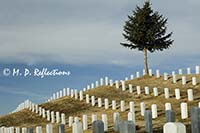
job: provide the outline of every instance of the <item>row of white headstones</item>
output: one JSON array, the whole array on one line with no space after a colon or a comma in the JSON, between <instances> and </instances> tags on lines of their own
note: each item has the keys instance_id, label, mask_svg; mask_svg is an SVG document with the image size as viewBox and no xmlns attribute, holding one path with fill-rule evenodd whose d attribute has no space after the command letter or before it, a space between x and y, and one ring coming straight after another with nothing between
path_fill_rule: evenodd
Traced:
<instances>
[{"instance_id":1,"label":"row of white headstones","mask_svg":"<svg viewBox=\"0 0 200 133\"><path fill-rule=\"evenodd\" d=\"M186 128L184 124L177 122L170 122L166 123L163 127L163 132L166 133L186 133ZM20 132L20 129L19 127L0 127L0 133L28 133L28 131L26 127L23 127L21 130L23 132ZM83 133L83 127L84 127L81 122L77 122L73 124L72 133ZM53 125L51 124L47 124L46 127L46 133L53 133ZM42 126L37 126L35 130L35 133L40 133L44 132L42 130ZM56 133L64 133L64 131L59 131ZM103 130L105 131L105 127L104 128ZM136 131L132 132L135 133L135 132ZM103 125L105 126L105 124Z\"/></svg>"},{"instance_id":2,"label":"row of white headstones","mask_svg":"<svg viewBox=\"0 0 200 133\"><path fill-rule=\"evenodd\" d=\"M50 114L52 117L52 122L56 121L53 119L54 117L54 111L51 111L51 113L48 109L47 111L43 108L42 107L38 107L38 105L33 103L28 100L18 106L17 111L21 110L25 108L28 108L34 112L34 110L36 114L37 113L44 118L47 116L47 120L50 121ZM95 106L96 102L95 96L91 96L91 99L89 95L90 94L86 94L85 101L88 105L90 102L90 98L92 106ZM188 92L188 101L193 101L193 91L192 89L188 89L187 94ZM181 89L175 89L175 98L177 99L181 99L180 90ZM164 94L166 99L170 97L169 93L169 89L168 88L164 88ZM109 108L109 101L106 97L104 100L104 104L106 110L107 109ZM125 101L122 100L120 103L122 113L124 110L125 112ZM102 98L99 98L97 99L98 107L102 107ZM117 105L115 100L112 100L112 109L115 110ZM154 96L158 96L158 90L155 86L153 89ZM59 123L60 119L60 117L59 119L60 113L58 112L56 112L56 116L57 116L56 122ZM80 91L79 96L80 101L82 101L84 96L83 95L82 91ZM149 91L149 87L145 87L145 93L146 95L150 94ZM141 93L141 91L140 86L137 86L137 94L140 95ZM64 122L65 118L65 114L63 113L61 113L62 121L62 123L66 123ZM132 90L132 86L131 88L129 84L129 91ZM78 99L78 95L77 93L77 98L75 94L75 99ZM141 105L144 105L142 101ZM70 96L73 98L73 95ZM73 92L72 90L71 92ZM141 107L142 109L142 106Z\"/></svg>"},{"instance_id":3,"label":"row of white headstones","mask_svg":"<svg viewBox=\"0 0 200 133\"><path fill-rule=\"evenodd\" d=\"M28 108L34 112L34 111L40 115L44 118L46 117L48 121L52 120L51 121L53 124L55 122L55 118L54 111L52 111L50 112L49 110L45 111L45 109L40 107L39 108L37 104L33 104L33 103L29 101L25 101L24 103L20 104L16 111L17 111L21 110L25 108ZM50 101L55 99L60 98L64 96L68 96L75 97L75 99L78 99L78 94L76 90L71 89L67 88L68 89L63 89L63 91L57 92L56 95L54 93L52 99L48 100ZM187 103L181 103L181 113L182 119L188 118ZM152 117L155 118L157 117L157 108L156 104L153 104L151 108L152 108ZM193 96L192 89L189 89L188 92L188 100L191 101L193 100ZM144 115L145 108L145 104L142 102L140 103L141 111L141 115ZM176 99L180 99L180 91L179 89L175 89L175 93ZM120 110L123 111L125 110L125 103L126 102L122 101L120 103ZM65 118L65 114L63 113L61 113L61 123L64 124L66 123ZM109 108L109 104L108 99L104 99L105 110ZM60 121L60 113L58 112L56 112L56 123L59 123ZM79 97L82 102L83 99L83 91L86 91L86 89L82 89L84 90L79 92ZM169 98L169 92L168 88L165 88L165 98ZM92 106L95 106L95 96L92 96L91 99ZM116 108L116 101L113 100L112 103L112 109L115 110ZM71 126L73 122L73 118L71 115L69 118L69 126ZM101 98L98 98L98 107L102 107L102 103ZM154 94L154 96L158 96L158 92L157 88L153 88ZM88 94L86 94L86 103L90 103L90 99ZM122 85L122 90L125 90L125 82L123 81L121 81ZM149 88L147 87L145 87L145 94L149 94ZM166 108L170 109L171 108L171 104L170 103L166 103ZM140 88L141 87L137 86L137 94L140 94L141 92ZM105 85L108 85L108 79L106 76L105 81ZM196 67L196 74L200 73L199 72L197 68L199 68L200 67ZM119 83L116 82L116 88L119 88ZM131 85L129 85L129 91L132 92ZM130 101L130 105L134 105L134 103ZM111 81L110 83L111 87L113 85ZM103 82L102 78L101 80L100 79L101 83ZM157 71L157 78L158 76L158 69ZM166 79L166 76L164 76L164 79ZM87 89L90 89L90 87L87 87ZM188 73L189 71L191 69L188 69ZM74 117L77 119L78 119L78 117ZM99 86L96 83L97 87ZM132 78L133 78L132 74L131 77ZM93 87L93 85L90 86ZM150 73L151 75L151 70Z\"/></svg>"},{"instance_id":4,"label":"row of white headstones","mask_svg":"<svg viewBox=\"0 0 200 133\"><path fill-rule=\"evenodd\" d=\"M88 117L87 115L83 115L82 118L82 123L78 121L80 120L79 117L75 117L74 120L72 116L69 117L69 127L73 126L72 127L73 133L79 133L83 131L88 129ZM129 103L130 111L127 116L129 118L126 120L130 121L133 121L134 125L136 122L135 117L135 113L134 102L131 102ZM181 103L181 115L182 119L184 119L188 118L187 103ZM106 114L102 114L101 118L104 124L104 131L108 131L108 118ZM156 104L152 104L151 107L152 114L152 118L154 119L158 117L157 109L157 105ZM0 133L14 133L14 127L8 127L10 128L2 127L0 129ZM113 123L115 123L118 118L119 121L119 115L121 115L117 112L114 112L113 115ZM46 132L48 133L52 133L53 129L51 124L48 124L46 127ZM140 103L141 109L141 115L144 116L145 109L145 105L142 101L142 103ZM165 110L171 110L171 105L170 103L166 103L165 106ZM120 109L121 111L125 111L125 103L121 101L121 105ZM36 133L40 133L42 132L42 128L43 127L39 126L37 127L36 128ZM93 114L92 113L91 120L92 118L91 123L97 120L97 116ZM27 133L27 128L23 127L25 128L22 128L22 133ZM18 127L15 128L16 132L16 133L20 133L20 128ZM30 101L26 101L27 106L27 108L29 103L30 105ZM167 126L168 127L169 124L164 126L165 131ZM60 119L58 114L58 117L57 115L56 119ZM55 118L52 118L52 122L53 120ZM65 124L67 123L63 123L61 124ZM31 109L30 107L29 109Z\"/></svg>"},{"instance_id":5,"label":"row of white headstones","mask_svg":"<svg viewBox=\"0 0 200 133\"><path fill-rule=\"evenodd\" d=\"M187 103L181 103L181 118L184 119L188 118L188 116ZM128 120L134 120L135 123L134 102L130 102L129 104L130 108L130 112L128 114ZM158 117L157 112L157 106L156 104L152 104L151 106L152 114L152 118L154 119ZM30 101L26 101L25 103L25 107L29 107L30 104L30 110L34 111L34 107L32 103ZM83 130L87 130L86 126L84 126L85 125L87 125L87 115L83 115L83 124ZM120 103L120 111L123 112L126 110L125 103L126 102L122 101ZM141 115L144 116L145 108L145 104L146 103L142 102L140 104L141 111ZM108 109L109 107L108 99L105 99L104 101L105 109ZM170 103L166 103L165 106L165 110L171 110L171 105ZM45 118L45 109L40 109L40 108L38 109L43 111L39 111L43 118ZM58 111L56 114L56 122L59 123L60 119L60 115ZM71 115L69 118L69 127L71 127L73 122L73 118ZM104 113L102 116L102 118L103 122L107 123L107 117ZM116 101L113 100L112 103L112 109L115 110L116 110ZM64 124L65 124L65 119L64 114L62 115L61 113L61 123ZM51 121L53 124L55 120L54 116L55 117L53 112L50 113L54 115L51 115ZM92 106L96 105L95 104L94 100L92 100L93 99L95 99L93 95L91 98ZM90 96L86 95L86 102L89 103L90 103L89 97ZM48 110L47 113L47 120L50 120L50 115ZM92 121L96 120L96 115L92 115ZM98 107L102 107L102 102L99 102L98 105ZM79 118L77 117L76 116L74 122L77 122ZM107 129L107 124L105 124L104 126L105 128L105 132ZM37 111L37 105L36 107L36 113Z\"/></svg>"},{"instance_id":6,"label":"row of white headstones","mask_svg":"<svg viewBox=\"0 0 200 133\"><path fill-rule=\"evenodd\" d=\"M71 94L72 96L75 95L75 98L78 97L78 90L76 89L64 88L64 89L57 92L52 95L47 101L48 102L65 96L69 96ZM87 85L87 87L80 91L84 91L96 88L103 85L108 86L108 85L113 86L114 84L113 80L108 78L109 77L105 77L105 84L104 82L104 78L100 78L100 83L99 81L95 81L95 85L94 83L91 83L91 85ZM125 81L129 80L128 76L127 78L126 76L125 80L120 80L122 85L122 90L125 91L126 89L125 85ZM177 77L175 71L172 71L172 75L173 83L177 83ZM187 81L186 76L182 76L182 85L186 85ZM200 66L196 66L195 69L195 74L200 74ZM197 85L197 82L196 77L192 77L192 85ZM160 78L161 77L160 72L159 70L156 70L156 78ZM164 80L168 80L169 78L168 72L167 74L165 71L163 78L164 76ZM117 80L116 79L115 84L116 88L119 88L119 81ZM187 73L188 75L191 74L191 68L187 68ZM183 70L181 69L178 70L179 75L183 75ZM152 76L153 76L152 69L149 69L149 75ZM136 72L136 78L138 78L140 77L140 73L138 72ZM134 75L130 75L130 80L134 79ZM129 88L130 90L131 93L131 84ZM145 74L143 71L143 75ZM139 90L138 93L140 93Z\"/></svg>"}]
</instances>

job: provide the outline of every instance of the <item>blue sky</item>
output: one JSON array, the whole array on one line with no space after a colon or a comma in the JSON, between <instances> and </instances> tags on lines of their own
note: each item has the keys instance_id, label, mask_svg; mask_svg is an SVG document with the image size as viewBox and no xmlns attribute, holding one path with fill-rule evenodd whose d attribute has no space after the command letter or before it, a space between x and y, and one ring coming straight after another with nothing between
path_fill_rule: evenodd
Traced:
<instances>
[{"instance_id":1,"label":"blue sky","mask_svg":"<svg viewBox=\"0 0 200 133\"><path fill-rule=\"evenodd\" d=\"M132 13L131 11L135 9L136 5L141 6L144 1L140 0L117 0L113 1L103 0L99 1L95 0L70 0L20 0L16 1L12 0L1 1L0 8L0 105L4 107L0 109L0 114L4 114L14 109L19 103L28 98L38 103L44 101L45 98L57 90L67 87L76 88L80 89L101 77L108 76L116 79L120 79L138 70L141 71L143 64L143 56L141 52L133 51L122 47L118 44L124 41L122 34L124 22L127 18L127 15ZM199 27L200 19L199 12L200 0L173 0L161 1L151 0L152 6L154 10L159 12L168 18L168 31L173 31L174 44L172 48L163 52L157 52L149 55L149 66L154 69L158 68L164 71L171 71L180 67L193 67L199 65L200 51L199 39L200 33ZM18 68L22 69L27 68L42 68L45 67L51 69L56 68L63 70L70 70L72 74L69 76L63 76L42 78L30 77L26 78L22 77L5 77L2 72L4 68Z\"/></svg>"}]
</instances>

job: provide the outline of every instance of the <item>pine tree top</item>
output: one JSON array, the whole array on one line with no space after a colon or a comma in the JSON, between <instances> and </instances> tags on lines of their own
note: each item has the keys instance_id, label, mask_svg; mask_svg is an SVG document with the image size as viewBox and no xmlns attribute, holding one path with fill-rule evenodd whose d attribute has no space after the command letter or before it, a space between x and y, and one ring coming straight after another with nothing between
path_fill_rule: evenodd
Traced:
<instances>
[{"instance_id":1,"label":"pine tree top","mask_svg":"<svg viewBox=\"0 0 200 133\"><path fill-rule=\"evenodd\" d=\"M143 7L141 8L137 6L132 15L128 15L128 19L129 20L125 21L123 37L130 43L122 43L120 44L131 49L137 49L140 51L144 50L144 48L151 52L158 51L156 50L161 51L168 48L172 45L173 41L170 38L172 34L172 32L166 34L167 29L166 25L167 23L167 19L163 17L165 16L159 14L158 12L154 12L151 8L150 2L146 1Z\"/></svg>"}]
</instances>

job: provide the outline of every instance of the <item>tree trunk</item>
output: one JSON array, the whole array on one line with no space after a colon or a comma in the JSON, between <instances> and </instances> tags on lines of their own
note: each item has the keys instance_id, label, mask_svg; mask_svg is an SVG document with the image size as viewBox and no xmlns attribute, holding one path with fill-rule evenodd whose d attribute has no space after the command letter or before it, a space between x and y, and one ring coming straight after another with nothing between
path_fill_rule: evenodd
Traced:
<instances>
[{"instance_id":1,"label":"tree trunk","mask_svg":"<svg viewBox=\"0 0 200 133\"><path fill-rule=\"evenodd\" d=\"M145 75L149 75L149 71L147 61L147 49L145 47L143 51L144 53L144 67Z\"/></svg>"}]
</instances>

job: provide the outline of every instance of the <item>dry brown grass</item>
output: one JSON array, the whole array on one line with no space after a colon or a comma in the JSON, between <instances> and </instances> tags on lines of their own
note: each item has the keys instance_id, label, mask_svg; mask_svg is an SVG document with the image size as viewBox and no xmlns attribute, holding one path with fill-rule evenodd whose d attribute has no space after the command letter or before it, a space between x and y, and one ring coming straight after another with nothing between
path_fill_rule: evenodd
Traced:
<instances>
[{"instance_id":1,"label":"dry brown grass","mask_svg":"<svg viewBox=\"0 0 200 133\"><path fill-rule=\"evenodd\" d=\"M130 94L127 87L127 90L123 92L121 89L116 89L114 85L113 87L107 86L103 86L84 92L84 94L89 94L90 96L94 95L96 99L99 97L103 99L108 97L110 105L112 100L116 100L118 109L114 111L111 108L105 111L104 107L98 108L97 106L93 107L89 104L87 104L83 101L75 100L68 97L64 97L51 102L45 103L40 105L40 106L52 111L58 111L66 114L67 122L69 116L77 116L81 119L83 114L87 114L89 118L88 117L89 124L90 122L89 128L90 127L88 131L85 131L85 133L91 133L91 115L96 114L99 120L101 118L101 114L108 114L109 132L113 132L113 121L112 123L113 115L112 117L113 112L119 112L120 114L121 120L126 120L129 109L128 103L133 100L135 104L136 116L136 124L137 132L144 132L144 118L140 114L140 102L145 102L147 109L150 109L152 104L157 104L158 112L158 118L153 120L153 124L155 131L160 132L162 131L162 126L164 125L165 119L164 115L165 113L165 109L164 104L169 101L172 105L172 109L176 112L176 121L182 122L189 126L190 122L190 118L181 121L180 112L180 102L187 102L189 111L192 106L197 106L200 98L200 85L193 86L191 83L192 76L196 76L199 84L200 82L200 75L187 75L188 82L185 86L181 85L181 76L177 77L178 81L176 85L172 83L172 78L164 82L163 77L158 79L154 77L145 76L141 78L130 80L125 83L128 88L128 84L132 84L134 87L134 93ZM19 121L25 121L23 122L18 122L17 126L23 125L23 123L27 123L27 126L31 126L35 124L40 124L42 121L33 121L33 123L26 121L19 117ZM187 101L187 89L193 89L194 97L194 101L190 102ZM181 91L181 99L176 101L174 94L174 89L178 87ZM126 103L126 112L120 112L119 105L120 100L124 100ZM164 88L168 87L170 91L170 98L165 100L164 96ZM157 87L159 91L159 96L154 98L152 90L153 87ZM139 96L136 93L135 86L140 85L143 93ZM144 86L149 86L151 94L149 95L144 95ZM11 118L8 117L7 121L12 121L17 121L15 117ZM71 128L68 128L68 125L66 125L66 132L71 132ZM9 126L13 125L13 122L8 122L7 125ZM7 119L0 119L0 124ZM40 117L36 120L41 119L40 116L33 115L33 117ZM22 116L27 117L27 113ZM17 114L13 114L14 116Z\"/></svg>"},{"instance_id":2,"label":"dry brown grass","mask_svg":"<svg viewBox=\"0 0 200 133\"><path fill-rule=\"evenodd\" d=\"M34 126L35 125L43 125L47 123L46 119L41 118L40 116L26 109L15 113L10 114L0 117L0 127L3 126L10 127L8 126L23 127L30 127L30 125Z\"/></svg>"}]
</instances>

